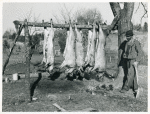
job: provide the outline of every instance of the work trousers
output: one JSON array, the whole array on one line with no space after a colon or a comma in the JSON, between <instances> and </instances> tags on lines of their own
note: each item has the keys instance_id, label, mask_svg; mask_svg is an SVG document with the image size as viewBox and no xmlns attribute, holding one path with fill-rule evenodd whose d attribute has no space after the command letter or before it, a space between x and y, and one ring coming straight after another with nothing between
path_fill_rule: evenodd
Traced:
<instances>
[{"instance_id":1,"label":"work trousers","mask_svg":"<svg viewBox=\"0 0 150 114\"><path fill-rule=\"evenodd\" d=\"M127 92L130 88L131 89L134 91L138 89L138 85L136 73L135 69L133 65L133 64L135 61L135 59L124 59L124 63L123 68L125 76L124 76L122 89L126 90Z\"/></svg>"}]
</instances>

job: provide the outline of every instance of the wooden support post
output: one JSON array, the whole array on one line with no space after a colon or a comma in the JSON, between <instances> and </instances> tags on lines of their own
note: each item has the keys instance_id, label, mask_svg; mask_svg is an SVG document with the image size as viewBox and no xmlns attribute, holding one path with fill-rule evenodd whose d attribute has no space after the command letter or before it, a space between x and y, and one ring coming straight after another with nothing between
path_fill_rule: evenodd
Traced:
<instances>
[{"instance_id":1,"label":"wooden support post","mask_svg":"<svg viewBox=\"0 0 150 114\"><path fill-rule=\"evenodd\" d=\"M32 101L31 92L30 77L30 60L31 58L30 55L31 57L30 52L30 40L29 36L28 23L26 18L24 24L25 24L24 27L25 38L25 42L26 52L25 50L26 56L25 54L26 60L26 66L25 81L25 85L26 89L25 92L27 93L26 98L27 102L31 102Z\"/></svg>"},{"instance_id":2,"label":"wooden support post","mask_svg":"<svg viewBox=\"0 0 150 114\"><path fill-rule=\"evenodd\" d=\"M10 49L10 53L8 55L3 67L3 74L4 76L4 72L7 65L9 61L9 59L11 55L17 40L18 40L18 39L23 28L23 26L22 24L19 28L19 31L17 28L16 32L17 30L17 34L14 40L12 48Z\"/></svg>"},{"instance_id":3,"label":"wooden support post","mask_svg":"<svg viewBox=\"0 0 150 114\"><path fill-rule=\"evenodd\" d=\"M42 24L44 24L44 20L42 20ZM47 27L44 27L45 30Z\"/></svg>"}]
</instances>

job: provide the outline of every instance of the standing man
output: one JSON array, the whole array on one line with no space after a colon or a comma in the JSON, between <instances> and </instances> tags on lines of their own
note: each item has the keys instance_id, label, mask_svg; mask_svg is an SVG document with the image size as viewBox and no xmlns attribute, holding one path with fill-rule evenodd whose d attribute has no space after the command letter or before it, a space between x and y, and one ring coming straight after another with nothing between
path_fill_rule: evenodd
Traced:
<instances>
[{"instance_id":1,"label":"standing man","mask_svg":"<svg viewBox=\"0 0 150 114\"><path fill-rule=\"evenodd\" d=\"M122 64L124 71L125 76L124 77L123 84L122 88L120 92L123 93L127 92L130 89L134 90L133 91L133 93L136 99L139 95L138 81L138 77L137 66L139 62L141 59L142 53L142 51L139 40L133 39L133 32L134 31L130 30L126 32L126 39L127 39L120 48L122 51Z\"/></svg>"}]
</instances>

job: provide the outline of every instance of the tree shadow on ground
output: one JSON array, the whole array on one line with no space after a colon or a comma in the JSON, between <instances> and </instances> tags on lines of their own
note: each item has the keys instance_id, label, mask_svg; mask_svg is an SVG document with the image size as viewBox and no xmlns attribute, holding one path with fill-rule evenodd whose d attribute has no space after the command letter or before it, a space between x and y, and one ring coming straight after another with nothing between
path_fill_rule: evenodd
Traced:
<instances>
[{"instance_id":1,"label":"tree shadow on ground","mask_svg":"<svg viewBox=\"0 0 150 114\"><path fill-rule=\"evenodd\" d=\"M61 90L61 94L66 93L70 93L70 91L74 91L77 92L81 89L79 88L83 88L84 86L83 82L75 81L61 80L57 80L53 81L45 79L41 81L40 81L37 88L42 94L47 94L51 93L52 94L57 93L58 95Z\"/></svg>"}]
</instances>

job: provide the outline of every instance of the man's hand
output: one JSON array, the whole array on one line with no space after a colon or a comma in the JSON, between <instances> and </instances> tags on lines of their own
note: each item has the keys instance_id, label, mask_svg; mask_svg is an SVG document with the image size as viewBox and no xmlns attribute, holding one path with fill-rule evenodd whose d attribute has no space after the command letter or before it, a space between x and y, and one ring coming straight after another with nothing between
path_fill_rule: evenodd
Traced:
<instances>
[{"instance_id":1,"label":"man's hand","mask_svg":"<svg viewBox=\"0 0 150 114\"><path fill-rule=\"evenodd\" d=\"M132 64L137 67L137 66L139 62L136 61Z\"/></svg>"},{"instance_id":2,"label":"man's hand","mask_svg":"<svg viewBox=\"0 0 150 114\"><path fill-rule=\"evenodd\" d=\"M127 56L124 52L123 57L123 58L127 58Z\"/></svg>"}]
</instances>

